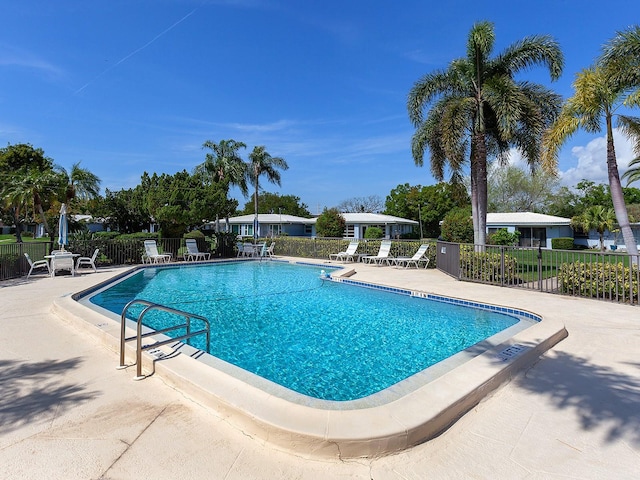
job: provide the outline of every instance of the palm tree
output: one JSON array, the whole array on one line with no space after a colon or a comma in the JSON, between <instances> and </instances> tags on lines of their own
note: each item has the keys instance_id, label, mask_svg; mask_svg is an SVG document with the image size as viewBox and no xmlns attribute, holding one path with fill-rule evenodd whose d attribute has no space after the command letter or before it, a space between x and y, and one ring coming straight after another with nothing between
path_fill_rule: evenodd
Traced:
<instances>
[{"instance_id":1,"label":"palm tree","mask_svg":"<svg viewBox=\"0 0 640 480\"><path fill-rule=\"evenodd\" d=\"M62 177L66 186L65 189L65 198L64 203L70 205L71 200L75 199L86 200L97 198L99 194L101 181L98 176L86 169L80 167L80 161L72 165L70 172L62 167L57 168Z\"/></svg>"},{"instance_id":2,"label":"palm tree","mask_svg":"<svg viewBox=\"0 0 640 480\"><path fill-rule=\"evenodd\" d=\"M540 85L514 79L516 73L535 65L547 66L553 81L561 75L563 64L563 55L556 41L547 36L531 36L513 44L498 56L490 57L495 41L494 26L489 22L482 22L473 26L468 36L466 57L454 60L446 70L439 70L426 75L415 84L410 92L407 105L410 119L416 128L412 141L412 151L415 164L421 167L425 150L429 148L431 155L431 170L436 179L442 181L447 165L451 171L453 181L459 181L467 156L470 162L472 208L475 244L484 245L486 240L487 185L487 158L491 156L506 163L510 146L519 149L533 168L538 160L543 132L556 117L561 105L561 97ZM431 107L425 117L424 110Z\"/></svg>"},{"instance_id":3,"label":"palm tree","mask_svg":"<svg viewBox=\"0 0 640 480\"><path fill-rule=\"evenodd\" d=\"M615 112L631 97L626 93L629 88L619 81L613 73L614 63L606 65L597 65L584 70L578 74L573 85L575 92L566 102L558 119L545 135L542 160L545 165L555 168L559 149L564 142L580 128L592 133L601 133L603 120L606 133L607 149L607 161L609 185L615 213L628 252L634 255L638 253L636 242L630 226L618 169L613 136L613 117L617 117L617 125L622 133L635 142L636 150L640 149L640 119ZM616 64L615 69L619 68L621 64Z\"/></svg>"},{"instance_id":4,"label":"palm tree","mask_svg":"<svg viewBox=\"0 0 640 480\"><path fill-rule=\"evenodd\" d=\"M640 86L640 26L636 25L631 27L624 31L620 32L610 41L605 45L603 53L599 60L602 65L607 66L613 66L616 68L611 68L612 75L617 81L630 87L636 87ZM637 95L628 99L632 103L637 107L639 99Z\"/></svg>"},{"instance_id":5,"label":"palm tree","mask_svg":"<svg viewBox=\"0 0 640 480\"><path fill-rule=\"evenodd\" d=\"M633 159L629 164L629 169L622 175L621 180L627 180L627 187L632 183L640 180L640 157Z\"/></svg>"},{"instance_id":6,"label":"palm tree","mask_svg":"<svg viewBox=\"0 0 640 480\"><path fill-rule=\"evenodd\" d=\"M572 218L572 227L579 228L587 234L590 230L597 230L599 237L601 251L605 251L604 240L604 231L613 231L616 223L616 215L613 209L607 208L600 205L596 205L588 208L582 215Z\"/></svg>"},{"instance_id":7,"label":"palm tree","mask_svg":"<svg viewBox=\"0 0 640 480\"><path fill-rule=\"evenodd\" d=\"M41 171L35 169L31 169L26 171L22 179L22 188L30 192L33 201L34 211L37 211L40 216L47 234L53 239L53 233L50 229L44 211L43 204L49 204L52 200L56 198L60 188L60 176L52 169Z\"/></svg>"},{"instance_id":8,"label":"palm tree","mask_svg":"<svg viewBox=\"0 0 640 480\"><path fill-rule=\"evenodd\" d=\"M206 154L205 161L194 169L194 173L200 173L211 181L222 184L227 198L230 186L237 186L245 197L248 195L247 174L247 165L237 153L242 148L246 148L246 144L230 139L228 140L222 140L218 143L208 140L203 144L203 148L209 149L213 152ZM219 215L216 213L216 227L217 229ZM228 215L226 215L227 228L228 230Z\"/></svg>"},{"instance_id":9,"label":"palm tree","mask_svg":"<svg viewBox=\"0 0 640 480\"><path fill-rule=\"evenodd\" d=\"M264 174L269 182L280 186L281 178L279 170L288 170L288 163L282 157L273 157L266 151L264 146L256 146L249 155L249 159L247 171L248 180L255 186L254 201L254 213L255 217L254 224L254 239L258 236L258 207L259 179Z\"/></svg>"}]
</instances>

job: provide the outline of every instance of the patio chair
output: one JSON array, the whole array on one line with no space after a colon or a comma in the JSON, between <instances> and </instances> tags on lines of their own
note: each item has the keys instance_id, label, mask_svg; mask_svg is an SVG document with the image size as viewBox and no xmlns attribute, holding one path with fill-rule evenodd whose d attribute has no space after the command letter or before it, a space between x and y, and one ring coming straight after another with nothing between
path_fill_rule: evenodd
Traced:
<instances>
[{"instance_id":1,"label":"patio chair","mask_svg":"<svg viewBox=\"0 0 640 480\"><path fill-rule=\"evenodd\" d=\"M30 269L27 278L29 278L33 271L37 269L43 268L47 268L47 273L50 275L51 272L49 263L46 259L40 260L34 262L30 257L28 253L24 252L24 256L25 256L30 266Z\"/></svg>"},{"instance_id":2,"label":"patio chair","mask_svg":"<svg viewBox=\"0 0 640 480\"><path fill-rule=\"evenodd\" d=\"M151 263L163 263L171 261L172 257L171 253L164 254L160 254L158 251L157 245L155 240L145 240L144 243L145 251L145 255L143 255L143 264L147 260Z\"/></svg>"},{"instance_id":3,"label":"patio chair","mask_svg":"<svg viewBox=\"0 0 640 480\"><path fill-rule=\"evenodd\" d=\"M340 252L333 254L329 254L329 259L339 261L355 261L355 257L357 249L359 245L359 241L351 241L345 251Z\"/></svg>"},{"instance_id":4,"label":"patio chair","mask_svg":"<svg viewBox=\"0 0 640 480\"><path fill-rule=\"evenodd\" d=\"M265 249L265 251L264 256L273 257L274 255L275 242L272 242L269 246L269 247Z\"/></svg>"},{"instance_id":5,"label":"patio chair","mask_svg":"<svg viewBox=\"0 0 640 480\"><path fill-rule=\"evenodd\" d=\"M392 261L394 257L389 257L392 242L389 240L382 240L378 254L374 256L366 255L361 257L362 263L374 263L379 266L385 263L390 266L390 261Z\"/></svg>"},{"instance_id":6,"label":"patio chair","mask_svg":"<svg viewBox=\"0 0 640 480\"><path fill-rule=\"evenodd\" d=\"M196 261L201 259L206 260L210 259L211 254L206 252L200 252L198 248L197 243L195 239L187 239L185 240L187 252L184 257L186 261L192 261L190 260Z\"/></svg>"},{"instance_id":7,"label":"patio chair","mask_svg":"<svg viewBox=\"0 0 640 480\"><path fill-rule=\"evenodd\" d=\"M429 245L423 243L412 257L397 257L393 260L396 266L400 266L404 265L404 268L408 268L410 265L414 264L418 269L420 262L424 263L424 268L427 268L430 260L429 257L424 256L428 253Z\"/></svg>"},{"instance_id":8,"label":"patio chair","mask_svg":"<svg viewBox=\"0 0 640 480\"><path fill-rule=\"evenodd\" d=\"M79 257L77 260L76 266L76 270L80 270L78 269L83 265L93 268L93 271L96 272L97 270L95 265L95 261L99 252L99 249L96 249L91 257Z\"/></svg>"}]
</instances>

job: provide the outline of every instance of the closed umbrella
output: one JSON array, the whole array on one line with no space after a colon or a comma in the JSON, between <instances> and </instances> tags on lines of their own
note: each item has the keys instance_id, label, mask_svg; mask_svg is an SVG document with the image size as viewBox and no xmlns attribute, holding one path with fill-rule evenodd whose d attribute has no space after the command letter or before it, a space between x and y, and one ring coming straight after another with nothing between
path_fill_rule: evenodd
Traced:
<instances>
[{"instance_id":1,"label":"closed umbrella","mask_svg":"<svg viewBox=\"0 0 640 480\"><path fill-rule=\"evenodd\" d=\"M68 244L68 228L67 213L66 204L63 203L61 206L59 222L58 231L59 229L58 239L58 243L63 251L64 250L64 246Z\"/></svg>"}]
</instances>

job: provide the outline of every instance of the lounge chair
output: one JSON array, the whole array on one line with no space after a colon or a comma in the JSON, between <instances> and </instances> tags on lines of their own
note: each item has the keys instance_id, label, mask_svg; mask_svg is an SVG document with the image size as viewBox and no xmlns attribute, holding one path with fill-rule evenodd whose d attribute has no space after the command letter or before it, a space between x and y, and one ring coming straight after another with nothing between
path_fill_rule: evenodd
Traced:
<instances>
[{"instance_id":1,"label":"lounge chair","mask_svg":"<svg viewBox=\"0 0 640 480\"><path fill-rule=\"evenodd\" d=\"M420 263L424 263L424 268L427 268L430 260L429 257L424 256L428 253L429 245L423 243L412 257L397 257L393 260L396 266L400 266L404 265L404 268L408 268L410 265L414 264L418 269Z\"/></svg>"},{"instance_id":2,"label":"lounge chair","mask_svg":"<svg viewBox=\"0 0 640 480\"><path fill-rule=\"evenodd\" d=\"M191 260L196 261L201 259L205 260L209 260L211 255L210 253L204 252L200 252L198 248L197 243L195 239L186 239L185 241L187 249L187 253L183 256L187 262Z\"/></svg>"},{"instance_id":3,"label":"lounge chair","mask_svg":"<svg viewBox=\"0 0 640 480\"><path fill-rule=\"evenodd\" d=\"M269 246L269 247L264 250L264 256L273 257L274 255L275 242L272 242Z\"/></svg>"},{"instance_id":4,"label":"lounge chair","mask_svg":"<svg viewBox=\"0 0 640 480\"><path fill-rule=\"evenodd\" d=\"M28 253L24 252L24 256L25 256L30 266L30 269L27 278L29 278L33 271L40 268L46 268L49 276L51 272L49 263L47 259L39 260L34 262L30 257Z\"/></svg>"},{"instance_id":5,"label":"lounge chair","mask_svg":"<svg viewBox=\"0 0 640 480\"><path fill-rule=\"evenodd\" d=\"M390 261L392 261L394 257L389 257L392 242L389 240L382 240L378 254L374 256L366 255L361 257L361 261L364 263L374 263L378 265L385 263L390 266Z\"/></svg>"},{"instance_id":6,"label":"lounge chair","mask_svg":"<svg viewBox=\"0 0 640 480\"><path fill-rule=\"evenodd\" d=\"M95 249L93 255L90 257L79 257L77 260L75 269L77 270L83 265L84 265L88 266L92 268L95 273L97 270L95 265L95 261L97 257L99 250L100 249Z\"/></svg>"},{"instance_id":7,"label":"lounge chair","mask_svg":"<svg viewBox=\"0 0 640 480\"><path fill-rule=\"evenodd\" d=\"M356 250L357 250L359 243L358 241L351 241L345 251L340 252L333 254L329 254L329 259L339 261L355 261Z\"/></svg>"},{"instance_id":8,"label":"lounge chair","mask_svg":"<svg viewBox=\"0 0 640 480\"><path fill-rule=\"evenodd\" d=\"M172 257L171 253L164 254L160 254L158 251L157 245L155 240L145 240L144 243L145 250L145 254L142 259L144 264L147 260L151 263L163 263L171 261Z\"/></svg>"}]
</instances>

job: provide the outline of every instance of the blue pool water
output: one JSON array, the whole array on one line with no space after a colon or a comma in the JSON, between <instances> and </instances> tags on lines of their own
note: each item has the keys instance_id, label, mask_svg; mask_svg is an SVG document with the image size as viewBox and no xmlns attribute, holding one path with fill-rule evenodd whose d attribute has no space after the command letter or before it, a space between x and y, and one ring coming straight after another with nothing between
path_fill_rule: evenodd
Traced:
<instances>
[{"instance_id":1,"label":"blue pool water","mask_svg":"<svg viewBox=\"0 0 640 480\"><path fill-rule=\"evenodd\" d=\"M303 266L277 262L232 262L210 265L147 268L93 296L90 302L120 315L124 306L134 298L143 299L207 317L211 323L212 336L210 350L212 355L300 393L320 399L341 401L358 399L380 391L517 323L519 318L506 314L402 295L319 279L320 267ZM176 319L157 312L145 316L145 325L155 329L163 328ZM189 343L204 350L204 338L194 338Z\"/></svg>"}]
</instances>

